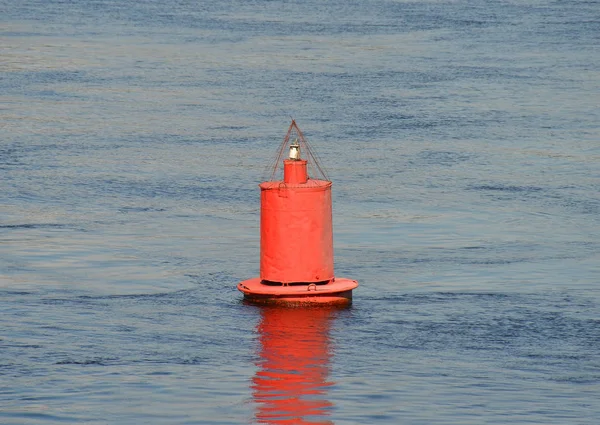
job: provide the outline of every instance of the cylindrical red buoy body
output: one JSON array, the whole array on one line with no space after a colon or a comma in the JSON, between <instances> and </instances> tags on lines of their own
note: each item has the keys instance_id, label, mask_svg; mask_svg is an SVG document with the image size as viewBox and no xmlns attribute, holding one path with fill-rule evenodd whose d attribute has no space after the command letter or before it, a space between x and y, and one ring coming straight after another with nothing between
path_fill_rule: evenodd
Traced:
<instances>
[{"instance_id":1,"label":"cylindrical red buoy body","mask_svg":"<svg viewBox=\"0 0 600 425\"><path fill-rule=\"evenodd\" d=\"M260 184L261 192L261 238L260 277L262 281L287 284L292 283L313 283L330 281L334 276L331 181L306 179L306 161L285 160L284 165L284 180L264 182Z\"/></svg>"}]
</instances>

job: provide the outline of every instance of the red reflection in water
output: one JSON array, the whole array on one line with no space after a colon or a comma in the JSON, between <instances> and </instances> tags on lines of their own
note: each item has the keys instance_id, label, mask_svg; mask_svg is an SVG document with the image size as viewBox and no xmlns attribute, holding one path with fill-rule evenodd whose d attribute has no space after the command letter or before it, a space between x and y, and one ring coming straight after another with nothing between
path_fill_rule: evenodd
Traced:
<instances>
[{"instance_id":1,"label":"red reflection in water","mask_svg":"<svg viewBox=\"0 0 600 425\"><path fill-rule=\"evenodd\" d=\"M258 327L260 346L260 368L253 379L253 396L257 406L256 418L259 423L276 424L333 424L328 420L324 420L322 416L328 416L332 405L326 398L328 386L333 385L328 379L330 354L329 349L329 329L334 310L330 308L286 308L266 307L261 310L262 319Z\"/></svg>"}]
</instances>

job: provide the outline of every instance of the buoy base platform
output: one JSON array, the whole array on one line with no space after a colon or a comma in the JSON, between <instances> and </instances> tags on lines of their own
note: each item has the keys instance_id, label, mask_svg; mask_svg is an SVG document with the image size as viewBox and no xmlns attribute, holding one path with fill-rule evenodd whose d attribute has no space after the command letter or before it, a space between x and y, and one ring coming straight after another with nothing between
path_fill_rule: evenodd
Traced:
<instances>
[{"instance_id":1,"label":"buoy base platform","mask_svg":"<svg viewBox=\"0 0 600 425\"><path fill-rule=\"evenodd\" d=\"M294 306L317 305L349 305L352 301L352 290L358 286L358 282L354 280L343 278L335 278L331 281L325 284L316 284L316 283L280 285L265 284L260 278L253 278L239 283L237 287L244 295L244 299L252 303L261 304L270 304Z\"/></svg>"}]
</instances>

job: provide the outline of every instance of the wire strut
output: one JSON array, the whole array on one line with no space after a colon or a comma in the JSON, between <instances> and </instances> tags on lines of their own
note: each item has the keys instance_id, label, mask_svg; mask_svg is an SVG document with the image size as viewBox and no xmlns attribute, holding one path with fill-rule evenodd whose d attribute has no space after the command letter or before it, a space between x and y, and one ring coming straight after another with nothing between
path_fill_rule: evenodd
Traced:
<instances>
[{"instance_id":1,"label":"wire strut","mask_svg":"<svg viewBox=\"0 0 600 425\"><path fill-rule=\"evenodd\" d=\"M277 173L278 169L282 169L284 152L288 152L290 139L294 136L300 147L300 151L301 153L307 161L309 178L330 181L328 176L321 164L316 153L297 125L293 118L283 141L279 147L277 152L277 156L271 168L270 181L274 181Z\"/></svg>"}]
</instances>

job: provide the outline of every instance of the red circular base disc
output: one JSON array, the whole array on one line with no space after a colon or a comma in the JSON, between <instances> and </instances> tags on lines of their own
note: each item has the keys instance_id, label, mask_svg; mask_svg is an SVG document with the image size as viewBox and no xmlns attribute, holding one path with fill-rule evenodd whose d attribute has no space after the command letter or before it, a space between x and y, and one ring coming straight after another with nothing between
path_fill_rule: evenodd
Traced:
<instances>
[{"instance_id":1,"label":"red circular base disc","mask_svg":"<svg viewBox=\"0 0 600 425\"><path fill-rule=\"evenodd\" d=\"M244 295L244 299L254 303L265 304L306 305L324 304L331 305L349 305L352 301L352 290L359 286L357 281L344 278L335 278L333 281L323 285L317 285L313 283L304 285L280 286L275 286L262 284L260 278L253 278L239 283L237 287Z\"/></svg>"}]
</instances>

